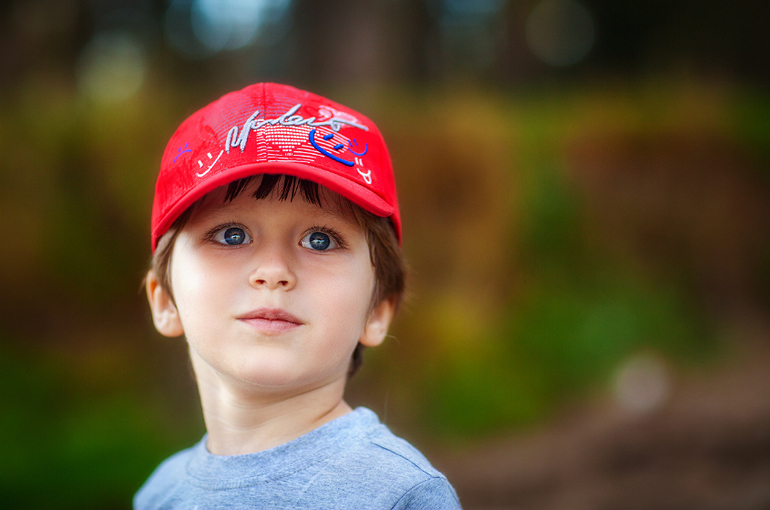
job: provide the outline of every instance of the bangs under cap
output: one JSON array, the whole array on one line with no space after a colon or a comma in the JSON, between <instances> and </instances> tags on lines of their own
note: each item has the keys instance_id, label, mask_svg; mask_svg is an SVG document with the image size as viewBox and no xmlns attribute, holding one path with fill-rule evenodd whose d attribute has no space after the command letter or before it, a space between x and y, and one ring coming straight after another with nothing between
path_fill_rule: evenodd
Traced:
<instances>
[{"instance_id":1,"label":"bangs under cap","mask_svg":"<svg viewBox=\"0 0 770 510\"><path fill-rule=\"evenodd\" d=\"M334 191L373 214L391 219L400 244L401 240L401 224L391 160L380 132L368 118L348 108L317 95L284 85L268 83L259 83L226 95L196 112L184 121L172 136L163 155L155 192L151 224L152 248L154 253L158 240L187 208L210 191L238 179L259 174L286 174L313 181Z\"/></svg>"}]
</instances>

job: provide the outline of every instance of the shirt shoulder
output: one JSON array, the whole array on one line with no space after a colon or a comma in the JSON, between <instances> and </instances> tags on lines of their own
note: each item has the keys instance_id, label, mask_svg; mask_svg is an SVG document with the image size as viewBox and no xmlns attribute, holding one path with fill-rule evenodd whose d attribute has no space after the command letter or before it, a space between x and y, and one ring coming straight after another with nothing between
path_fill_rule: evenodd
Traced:
<instances>
[{"instance_id":1,"label":"shirt shoulder","mask_svg":"<svg viewBox=\"0 0 770 510\"><path fill-rule=\"evenodd\" d=\"M379 423L369 425L366 431L351 442L318 473L311 489L306 496L315 498L318 503L329 495L334 495L327 503L337 508L344 501L344 508L440 509L444 510L459 509L460 505L455 491L444 475L433 467L423 454L407 441L394 435L387 427Z\"/></svg>"},{"instance_id":2,"label":"shirt shoulder","mask_svg":"<svg viewBox=\"0 0 770 510\"><path fill-rule=\"evenodd\" d=\"M174 508L173 502L168 500L178 493L178 489L184 482L186 478L186 466L194 451L197 446L180 451L163 461L155 470L139 490L134 497L133 503L134 509L157 508Z\"/></svg>"}]
</instances>

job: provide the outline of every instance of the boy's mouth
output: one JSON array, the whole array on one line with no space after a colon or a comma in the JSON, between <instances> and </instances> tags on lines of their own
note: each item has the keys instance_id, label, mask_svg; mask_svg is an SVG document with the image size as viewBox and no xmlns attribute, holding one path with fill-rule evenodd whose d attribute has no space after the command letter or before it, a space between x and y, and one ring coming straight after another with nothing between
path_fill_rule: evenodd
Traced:
<instances>
[{"instance_id":1,"label":"boy's mouth","mask_svg":"<svg viewBox=\"0 0 770 510\"><path fill-rule=\"evenodd\" d=\"M281 332L303 325L302 321L291 314L281 309L265 308L260 308L237 317L238 320L250 325L262 331L269 332Z\"/></svg>"}]
</instances>

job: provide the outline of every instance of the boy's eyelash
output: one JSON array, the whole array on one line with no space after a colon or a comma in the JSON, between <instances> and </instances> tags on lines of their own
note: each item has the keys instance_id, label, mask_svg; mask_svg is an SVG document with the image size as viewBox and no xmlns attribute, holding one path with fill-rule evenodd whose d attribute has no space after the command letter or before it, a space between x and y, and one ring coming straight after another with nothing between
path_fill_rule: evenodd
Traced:
<instances>
[{"instance_id":1,"label":"boy's eyelash","mask_svg":"<svg viewBox=\"0 0 770 510\"><path fill-rule=\"evenodd\" d=\"M207 232L204 236L204 241L209 241L213 240L216 234L222 230L228 228L234 227L246 229L241 224L234 222L228 222L216 226Z\"/></svg>"},{"instance_id":2,"label":"boy's eyelash","mask_svg":"<svg viewBox=\"0 0 770 510\"><path fill-rule=\"evenodd\" d=\"M335 241L339 248L347 248L347 244L340 233L335 229L331 227L316 225L306 230L302 237L304 238L307 235L313 232L321 232L327 234ZM204 240L209 241L213 240L217 233L225 229L234 227L246 229L242 224L235 222L227 222L216 226L204 234Z\"/></svg>"},{"instance_id":3,"label":"boy's eyelash","mask_svg":"<svg viewBox=\"0 0 770 510\"><path fill-rule=\"evenodd\" d=\"M347 248L347 244L344 240L340 233L336 229L329 227L317 225L307 229L303 235L303 238L309 234L313 232L320 232L324 233L328 235L335 241L339 248Z\"/></svg>"}]
</instances>

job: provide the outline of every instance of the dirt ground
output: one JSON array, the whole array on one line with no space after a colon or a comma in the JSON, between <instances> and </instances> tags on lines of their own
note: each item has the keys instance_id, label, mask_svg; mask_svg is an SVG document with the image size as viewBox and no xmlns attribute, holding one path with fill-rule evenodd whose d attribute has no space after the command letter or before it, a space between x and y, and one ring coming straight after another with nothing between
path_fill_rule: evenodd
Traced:
<instances>
[{"instance_id":1,"label":"dirt ground","mask_svg":"<svg viewBox=\"0 0 770 510\"><path fill-rule=\"evenodd\" d=\"M581 408L567 411L550 425L530 434L518 434L475 447L468 451L436 457L434 461L446 474L457 490L465 509L570 510L623 509L692 510L753 510L770 509L770 327L744 326L737 351L724 363L673 375L670 394L664 403L646 412L624 410L613 397L601 397Z\"/></svg>"}]
</instances>

